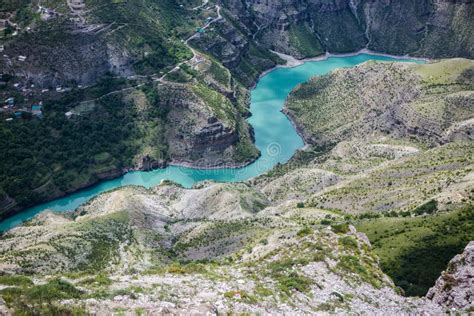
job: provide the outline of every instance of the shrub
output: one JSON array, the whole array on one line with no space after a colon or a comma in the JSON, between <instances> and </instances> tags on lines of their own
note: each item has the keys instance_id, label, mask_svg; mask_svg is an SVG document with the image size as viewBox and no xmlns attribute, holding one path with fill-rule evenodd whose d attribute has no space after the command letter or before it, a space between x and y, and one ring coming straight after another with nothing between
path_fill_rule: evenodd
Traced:
<instances>
[{"instance_id":1,"label":"shrub","mask_svg":"<svg viewBox=\"0 0 474 316\"><path fill-rule=\"evenodd\" d=\"M432 200L429 201L419 206L413 210L414 214L416 215L431 214L437 211L438 202L432 199Z\"/></svg>"},{"instance_id":2,"label":"shrub","mask_svg":"<svg viewBox=\"0 0 474 316\"><path fill-rule=\"evenodd\" d=\"M291 294L291 290L296 290L303 293L308 291L312 282L309 278L302 276L295 272L292 272L288 275L282 275L277 278L278 285L279 289L287 294Z\"/></svg>"},{"instance_id":3,"label":"shrub","mask_svg":"<svg viewBox=\"0 0 474 316\"><path fill-rule=\"evenodd\" d=\"M306 227L303 228L297 232L297 236L300 237L306 236L311 234L312 233L312 229L311 228L306 226Z\"/></svg>"},{"instance_id":4,"label":"shrub","mask_svg":"<svg viewBox=\"0 0 474 316\"><path fill-rule=\"evenodd\" d=\"M358 257L349 255L351 256L342 256L337 266L343 269L359 275L362 280L372 285L377 288L379 288L381 284L380 281L375 278L373 273L367 270L367 268L363 265Z\"/></svg>"},{"instance_id":5,"label":"shrub","mask_svg":"<svg viewBox=\"0 0 474 316\"><path fill-rule=\"evenodd\" d=\"M340 238L338 242L342 246L346 249L356 249L358 248L358 244L356 240L353 237L349 236L345 236L341 238Z\"/></svg>"},{"instance_id":6,"label":"shrub","mask_svg":"<svg viewBox=\"0 0 474 316\"><path fill-rule=\"evenodd\" d=\"M347 223L340 223L342 224L337 224L331 225L332 230L336 233L347 233L349 230L349 224Z\"/></svg>"},{"instance_id":7,"label":"shrub","mask_svg":"<svg viewBox=\"0 0 474 316\"><path fill-rule=\"evenodd\" d=\"M59 279L55 279L45 284L29 287L12 287L6 288L0 291L0 294L3 298L9 307L14 309L16 314L21 315L85 315L84 311L80 308L74 307L59 307L54 305L53 301L68 299L80 299L83 293L68 282Z\"/></svg>"}]
</instances>

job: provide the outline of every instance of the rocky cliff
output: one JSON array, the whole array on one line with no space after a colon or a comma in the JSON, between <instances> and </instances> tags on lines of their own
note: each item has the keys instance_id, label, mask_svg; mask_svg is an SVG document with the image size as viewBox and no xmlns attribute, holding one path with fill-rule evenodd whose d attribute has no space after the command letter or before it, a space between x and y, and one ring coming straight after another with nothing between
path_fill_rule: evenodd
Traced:
<instances>
[{"instance_id":1,"label":"rocky cliff","mask_svg":"<svg viewBox=\"0 0 474 316\"><path fill-rule=\"evenodd\" d=\"M474 306L473 300L474 294L474 242L470 242L466 247L463 253L458 255L451 260L448 265L446 271L443 271L442 275L436 282L435 286L431 288L426 297L437 303L457 310L461 310L469 312L473 310Z\"/></svg>"},{"instance_id":2,"label":"rocky cliff","mask_svg":"<svg viewBox=\"0 0 474 316\"><path fill-rule=\"evenodd\" d=\"M236 19L249 28L255 39L268 48L299 57L315 56L327 51L337 53L356 51L363 48L400 55L406 54L430 57L473 57L474 35L474 26L471 18L474 8L472 1L396 1L333 0L329 1L312 0L296 1L253 1L227 0L222 3Z\"/></svg>"},{"instance_id":3,"label":"rocky cliff","mask_svg":"<svg viewBox=\"0 0 474 316\"><path fill-rule=\"evenodd\" d=\"M34 1L22 1L21 5L13 6L2 4L0 11L4 14L8 21L5 35L2 39L3 57L0 61L2 73L17 76L23 85L29 87L32 83L39 89L79 85L91 85L108 72L125 77L137 74L141 75L156 74L180 61L190 57L190 51L175 38L187 36L195 25L187 19L195 18L194 11L190 11L176 3L162 3L150 2L146 4L149 10L141 11L143 3L137 1L117 2L97 1L90 3L82 0L50 1L46 4ZM21 60L17 56L24 56L27 60ZM174 33L170 35L171 29L175 29ZM72 1L79 4L71 5Z\"/></svg>"}]
</instances>

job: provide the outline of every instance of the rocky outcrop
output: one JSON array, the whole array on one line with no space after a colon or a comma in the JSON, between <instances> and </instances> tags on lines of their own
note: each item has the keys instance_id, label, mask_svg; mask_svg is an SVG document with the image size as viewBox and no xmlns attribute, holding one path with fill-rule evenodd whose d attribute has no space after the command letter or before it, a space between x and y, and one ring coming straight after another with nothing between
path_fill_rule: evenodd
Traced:
<instances>
[{"instance_id":1,"label":"rocky outcrop","mask_svg":"<svg viewBox=\"0 0 474 316\"><path fill-rule=\"evenodd\" d=\"M474 308L474 241L471 241L466 247L463 253L456 256L450 261L446 270L436 282L435 286L430 289L426 297L436 303L456 310L472 311Z\"/></svg>"},{"instance_id":2,"label":"rocky outcrop","mask_svg":"<svg viewBox=\"0 0 474 316\"><path fill-rule=\"evenodd\" d=\"M235 25L240 22L228 19L224 19L214 23L212 28L192 39L189 43L201 50L209 53L222 62L224 66L231 70L234 76L242 83L247 86L252 86L256 81L262 72L271 68L281 61L278 57L251 39L251 31L244 25L238 28Z\"/></svg>"},{"instance_id":3,"label":"rocky outcrop","mask_svg":"<svg viewBox=\"0 0 474 316\"><path fill-rule=\"evenodd\" d=\"M208 89L202 86L185 86L178 84L170 84L158 87L161 97L160 106L166 108L168 112L166 120L169 127L166 134L169 156L173 164L192 166L200 168L213 168L227 166L243 166L258 157L258 152L251 143L250 130L243 116L226 96L216 91ZM243 143L255 149L254 154L247 157L241 157L240 161L236 157L237 146ZM219 99L218 108L213 107L208 99L209 95ZM222 116L223 112L228 114Z\"/></svg>"}]
</instances>

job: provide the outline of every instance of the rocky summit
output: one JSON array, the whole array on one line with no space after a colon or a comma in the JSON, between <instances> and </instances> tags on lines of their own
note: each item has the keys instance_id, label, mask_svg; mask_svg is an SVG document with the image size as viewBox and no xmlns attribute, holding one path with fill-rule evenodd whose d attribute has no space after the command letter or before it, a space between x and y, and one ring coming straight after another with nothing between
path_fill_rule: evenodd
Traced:
<instances>
[{"instance_id":1,"label":"rocky summit","mask_svg":"<svg viewBox=\"0 0 474 316\"><path fill-rule=\"evenodd\" d=\"M469 314L474 312L474 2L469 0L372 1L364 0L95 0L5 0L0 6L0 315L201 315L224 314L314 315L418 315Z\"/></svg>"}]
</instances>

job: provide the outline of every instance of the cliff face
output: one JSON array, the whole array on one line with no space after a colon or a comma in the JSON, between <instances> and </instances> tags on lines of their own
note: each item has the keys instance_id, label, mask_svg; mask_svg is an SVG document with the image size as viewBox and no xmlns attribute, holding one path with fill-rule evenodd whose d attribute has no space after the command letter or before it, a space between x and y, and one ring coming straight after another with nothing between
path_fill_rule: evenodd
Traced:
<instances>
[{"instance_id":1,"label":"cliff face","mask_svg":"<svg viewBox=\"0 0 474 316\"><path fill-rule=\"evenodd\" d=\"M466 247L463 253L456 256L449 263L447 269L443 272L441 277L437 281L434 287L430 289L427 295L427 298L438 304L458 310L471 311L474 307L474 243L472 240Z\"/></svg>"},{"instance_id":2,"label":"cliff face","mask_svg":"<svg viewBox=\"0 0 474 316\"><path fill-rule=\"evenodd\" d=\"M172 163L182 164L202 168L231 167L242 166L252 161L258 157L258 150L254 147L249 126L245 119L246 104L233 103L224 95L201 84L195 85L170 84L163 86L158 86L158 92L161 97L158 105L168 110L166 121L166 142L168 146L168 154ZM240 152L239 148L248 148L248 152Z\"/></svg>"},{"instance_id":3,"label":"cliff face","mask_svg":"<svg viewBox=\"0 0 474 316\"><path fill-rule=\"evenodd\" d=\"M353 51L363 48L400 55L407 54L434 57L474 57L474 26L471 17L474 9L471 1L405 1L336 0L328 1L312 0L290 1L246 1L234 0L223 2L230 12L251 29L256 39L269 48L300 57L314 56L326 51L339 53Z\"/></svg>"},{"instance_id":4,"label":"cliff face","mask_svg":"<svg viewBox=\"0 0 474 316\"><path fill-rule=\"evenodd\" d=\"M252 31L245 25L229 16L226 18L214 23L213 27L208 29L206 32L191 40L190 44L199 49L212 55L223 63L224 66L231 70L236 79L246 86L250 86L254 84L262 72L275 66L282 61L277 56L266 49L252 39Z\"/></svg>"},{"instance_id":5,"label":"cliff face","mask_svg":"<svg viewBox=\"0 0 474 316\"><path fill-rule=\"evenodd\" d=\"M326 52L352 52L364 48L395 54L407 54L430 57L474 57L474 26L471 18L474 13L472 1L423 0L415 2L407 1L333 0L329 1L313 0L257 1L226 0L221 2L223 19L191 41L193 45L213 55L231 69L240 81L247 85L253 84L260 73L279 62L278 58L267 50L271 49L298 57L316 56ZM181 60L190 53L180 40L189 37L207 16L216 14L207 9L197 10L177 4L149 2L145 4L153 9L140 11L143 4L136 1L122 2L113 4L100 1L96 3L86 3L84 8L78 11L65 7L63 3L53 1L46 7L39 6L35 1L26 1L21 7L23 14L17 14L14 7L4 8L3 14L12 24L12 32L18 30L18 35L5 37L4 53L7 57L0 59L0 64L6 73L21 75L28 85L34 84L42 88L54 87L74 82L83 85L93 84L108 71L123 76L155 74ZM28 57L26 63L16 59L20 55ZM147 13L139 18L139 12Z\"/></svg>"},{"instance_id":6,"label":"cliff face","mask_svg":"<svg viewBox=\"0 0 474 316\"><path fill-rule=\"evenodd\" d=\"M4 52L6 56L0 60L1 73L16 75L22 77L24 85L35 85L41 89L50 89L63 86L66 82L87 85L94 83L108 71L113 70L109 60L109 55L107 44L99 35L92 33L74 32L73 26L61 23L51 29L46 27L42 27L30 33L23 34L16 40L6 42ZM23 55L28 58L24 62L18 60L19 55Z\"/></svg>"}]
</instances>

